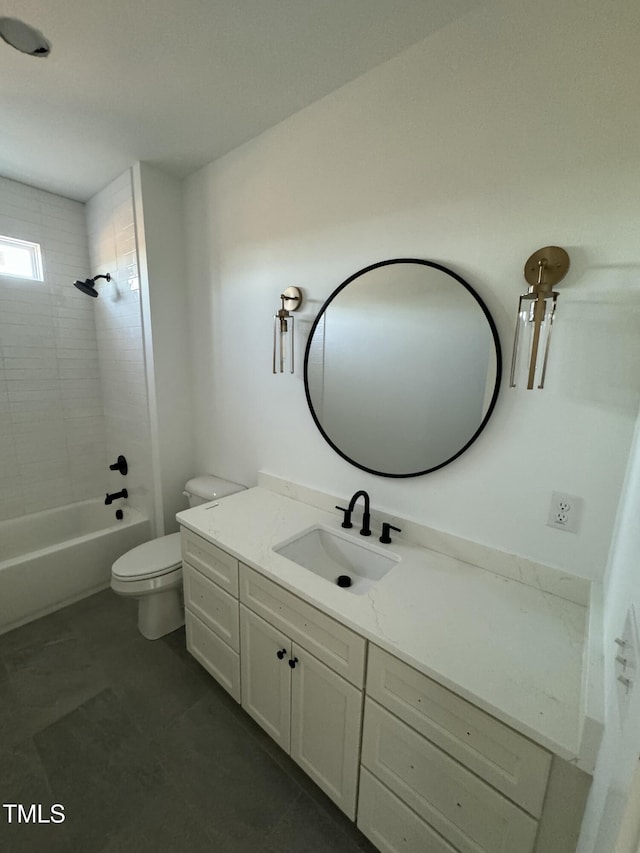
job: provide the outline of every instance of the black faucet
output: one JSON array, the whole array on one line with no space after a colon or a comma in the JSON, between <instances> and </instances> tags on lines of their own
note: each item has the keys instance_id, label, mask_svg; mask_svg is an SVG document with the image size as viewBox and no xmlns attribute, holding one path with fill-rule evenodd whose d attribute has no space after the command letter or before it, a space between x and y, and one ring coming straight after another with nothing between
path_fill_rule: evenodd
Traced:
<instances>
[{"instance_id":1,"label":"black faucet","mask_svg":"<svg viewBox=\"0 0 640 853\"><path fill-rule=\"evenodd\" d=\"M114 500L122 498L128 498L128 494L127 489L122 489L121 491L111 494L107 493L105 499L105 505L110 505Z\"/></svg>"},{"instance_id":2,"label":"black faucet","mask_svg":"<svg viewBox=\"0 0 640 853\"><path fill-rule=\"evenodd\" d=\"M371 535L370 524L370 501L368 493L364 490L360 490L355 493L351 499L348 508L336 506L337 509L341 510L344 514L344 519L342 523L342 527L347 528L352 528L351 516L357 501L362 496L364 500L364 507L362 524L361 535L366 536Z\"/></svg>"}]
</instances>

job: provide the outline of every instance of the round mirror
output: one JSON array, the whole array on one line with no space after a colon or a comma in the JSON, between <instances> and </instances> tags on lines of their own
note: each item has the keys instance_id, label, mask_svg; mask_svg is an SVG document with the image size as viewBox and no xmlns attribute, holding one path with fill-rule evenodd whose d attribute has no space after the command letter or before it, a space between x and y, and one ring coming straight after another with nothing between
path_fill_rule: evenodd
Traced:
<instances>
[{"instance_id":1,"label":"round mirror","mask_svg":"<svg viewBox=\"0 0 640 853\"><path fill-rule=\"evenodd\" d=\"M328 298L312 326L305 353L304 373L306 398L318 429L336 452L357 467L385 477L410 477L424 474L448 464L467 449L486 425L497 399L501 373L501 351L495 323L477 292L456 273L434 262L414 259L393 259L371 265L349 277Z\"/></svg>"}]
</instances>

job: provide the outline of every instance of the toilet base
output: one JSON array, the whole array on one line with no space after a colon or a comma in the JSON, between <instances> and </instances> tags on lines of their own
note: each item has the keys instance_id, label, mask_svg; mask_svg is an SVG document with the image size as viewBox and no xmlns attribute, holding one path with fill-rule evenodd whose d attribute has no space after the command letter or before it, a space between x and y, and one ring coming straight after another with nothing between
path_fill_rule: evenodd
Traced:
<instances>
[{"instance_id":1,"label":"toilet base","mask_svg":"<svg viewBox=\"0 0 640 853\"><path fill-rule=\"evenodd\" d=\"M141 633L146 639L153 640L158 639L180 628L184 623L184 607L180 588L174 588L140 597L138 601L138 627Z\"/></svg>"}]
</instances>

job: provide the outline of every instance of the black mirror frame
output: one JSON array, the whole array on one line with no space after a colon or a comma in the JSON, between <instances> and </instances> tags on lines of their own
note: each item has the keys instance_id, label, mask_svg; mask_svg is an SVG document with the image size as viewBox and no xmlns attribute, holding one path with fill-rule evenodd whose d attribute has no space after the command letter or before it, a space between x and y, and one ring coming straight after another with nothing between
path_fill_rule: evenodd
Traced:
<instances>
[{"instance_id":1,"label":"black mirror frame","mask_svg":"<svg viewBox=\"0 0 640 853\"><path fill-rule=\"evenodd\" d=\"M374 263L356 272L339 285L324 302L313 323L306 344L304 360L304 383L306 400L313 419L322 436L335 452L351 465L374 475L390 478L401 479L425 475L448 465L464 453L476 440L485 427L495 408L501 384L502 370L502 352L497 327L485 303L473 287L454 271L436 262L413 258L395 258ZM436 269L452 277L467 290L479 305L489 325L493 338L496 356L496 377L494 390L486 413L477 430L461 449L440 464L427 469L409 473L398 474L379 471L361 464L348 456L331 440L322 427L314 409L310 394L308 378L308 360L314 332L325 311L342 290L357 278L377 268L402 263L418 264Z\"/></svg>"}]
</instances>

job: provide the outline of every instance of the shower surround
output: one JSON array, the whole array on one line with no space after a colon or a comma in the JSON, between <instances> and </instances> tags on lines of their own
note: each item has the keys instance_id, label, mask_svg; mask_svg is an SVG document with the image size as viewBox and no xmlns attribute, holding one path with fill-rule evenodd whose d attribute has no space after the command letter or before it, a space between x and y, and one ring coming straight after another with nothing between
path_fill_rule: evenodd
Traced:
<instances>
[{"instance_id":1,"label":"shower surround","mask_svg":"<svg viewBox=\"0 0 640 853\"><path fill-rule=\"evenodd\" d=\"M0 177L0 234L40 243L43 257L44 282L0 275L0 487L0 521L95 497L104 490L106 464L105 427L93 306L90 300L70 285L74 279L87 277L89 266L84 204L57 196Z\"/></svg>"},{"instance_id":2,"label":"shower surround","mask_svg":"<svg viewBox=\"0 0 640 853\"><path fill-rule=\"evenodd\" d=\"M99 370L105 429L104 447L112 464L120 453L126 456L129 466L127 477L105 469L104 491L115 492L127 487L129 505L151 519L153 515L152 492L152 468L148 396L140 292L136 230L131 171L127 171L90 199L86 206L86 215L91 276L111 274L111 281L96 280L97 298L92 298L71 287L94 311Z\"/></svg>"},{"instance_id":3,"label":"shower surround","mask_svg":"<svg viewBox=\"0 0 640 853\"><path fill-rule=\"evenodd\" d=\"M129 170L85 204L0 178L0 234L41 244L44 282L0 275L0 590L0 632L109 584L112 560L151 536L151 466L148 407L131 174ZM115 519L116 506L104 507L104 493L117 491L127 487L129 508L122 523ZM90 298L72 285L98 273L111 276L97 281L98 298ZM126 478L108 468L121 453L127 456L130 470ZM54 543L46 535L52 528L59 527ZM28 531L16 546L15 530ZM69 528L69 536L60 540L57 534Z\"/></svg>"}]
</instances>

